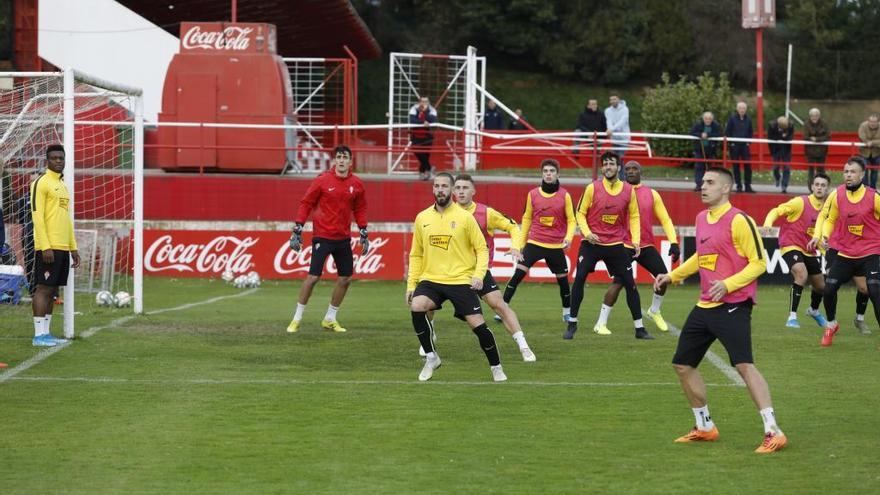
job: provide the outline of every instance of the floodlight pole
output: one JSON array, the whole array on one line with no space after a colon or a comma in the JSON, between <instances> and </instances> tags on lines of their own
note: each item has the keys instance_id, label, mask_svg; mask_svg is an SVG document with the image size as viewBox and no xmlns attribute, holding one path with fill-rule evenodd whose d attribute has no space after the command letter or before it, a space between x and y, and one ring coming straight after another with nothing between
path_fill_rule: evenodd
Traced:
<instances>
[{"instance_id":1,"label":"floodlight pole","mask_svg":"<svg viewBox=\"0 0 880 495\"><path fill-rule=\"evenodd\" d=\"M237 22L237 0L231 0L231 22L233 23Z\"/></svg>"},{"instance_id":2,"label":"floodlight pole","mask_svg":"<svg viewBox=\"0 0 880 495\"><path fill-rule=\"evenodd\" d=\"M764 137L764 122L763 99L763 81L764 77L763 68L763 28L756 28L756 67L757 89L757 130L758 138L761 139ZM763 143L758 143L758 155L759 163L763 163Z\"/></svg>"}]
</instances>

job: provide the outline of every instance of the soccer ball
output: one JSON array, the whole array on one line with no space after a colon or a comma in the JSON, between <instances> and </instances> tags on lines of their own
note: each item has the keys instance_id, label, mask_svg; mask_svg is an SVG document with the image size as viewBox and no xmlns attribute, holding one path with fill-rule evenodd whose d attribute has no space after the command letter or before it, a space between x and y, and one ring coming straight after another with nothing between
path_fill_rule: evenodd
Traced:
<instances>
[{"instance_id":1,"label":"soccer ball","mask_svg":"<svg viewBox=\"0 0 880 495\"><path fill-rule=\"evenodd\" d=\"M240 289L245 287L247 282L246 280L246 276L242 275L240 275L233 280L233 286Z\"/></svg>"},{"instance_id":2,"label":"soccer ball","mask_svg":"<svg viewBox=\"0 0 880 495\"><path fill-rule=\"evenodd\" d=\"M97 293L95 299L96 304L100 306L111 306L115 305L115 298L109 291L103 290Z\"/></svg>"},{"instance_id":3,"label":"soccer ball","mask_svg":"<svg viewBox=\"0 0 880 495\"><path fill-rule=\"evenodd\" d=\"M254 271L251 272L246 275L246 286L254 288L259 287L261 283L261 279L258 273Z\"/></svg>"},{"instance_id":4,"label":"soccer ball","mask_svg":"<svg viewBox=\"0 0 880 495\"><path fill-rule=\"evenodd\" d=\"M116 306L121 308L129 306L132 302L132 298L130 294L124 291L120 291L115 294Z\"/></svg>"},{"instance_id":5,"label":"soccer ball","mask_svg":"<svg viewBox=\"0 0 880 495\"><path fill-rule=\"evenodd\" d=\"M225 282L229 283L233 281L235 277L234 273L230 270L229 271L228 269L223 272L221 277Z\"/></svg>"}]
</instances>

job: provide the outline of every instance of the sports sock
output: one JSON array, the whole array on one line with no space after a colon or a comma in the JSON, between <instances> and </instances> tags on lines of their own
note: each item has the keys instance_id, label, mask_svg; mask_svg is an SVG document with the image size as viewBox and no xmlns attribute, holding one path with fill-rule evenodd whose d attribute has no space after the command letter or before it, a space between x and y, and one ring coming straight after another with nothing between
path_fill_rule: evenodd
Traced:
<instances>
[{"instance_id":1,"label":"sports sock","mask_svg":"<svg viewBox=\"0 0 880 495\"><path fill-rule=\"evenodd\" d=\"M567 275L564 277L558 277L556 278L559 290L561 301L563 308L570 308L571 302L571 297L570 286Z\"/></svg>"},{"instance_id":2,"label":"sports sock","mask_svg":"<svg viewBox=\"0 0 880 495\"><path fill-rule=\"evenodd\" d=\"M331 321L335 321L339 308L332 305L328 305L328 309L325 315L325 320Z\"/></svg>"},{"instance_id":3,"label":"sports sock","mask_svg":"<svg viewBox=\"0 0 880 495\"><path fill-rule=\"evenodd\" d=\"M795 283L792 283L790 291L790 311L796 314L799 305L803 290L803 286Z\"/></svg>"},{"instance_id":4,"label":"sports sock","mask_svg":"<svg viewBox=\"0 0 880 495\"><path fill-rule=\"evenodd\" d=\"M861 292L857 292L856 299L856 315L864 315L866 312L867 306L870 298L868 294L862 294Z\"/></svg>"},{"instance_id":5,"label":"sports sock","mask_svg":"<svg viewBox=\"0 0 880 495\"><path fill-rule=\"evenodd\" d=\"M652 303L649 309L653 313L660 313L662 303L665 295L661 295L654 293L652 299Z\"/></svg>"},{"instance_id":6,"label":"sports sock","mask_svg":"<svg viewBox=\"0 0 880 495\"><path fill-rule=\"evenodd\" d=\"M780 431L776 421L774 410L771 406L760 410L760 414L764 425L764 432L767 433Z\"/></svg>"},{"instance_id":7,"label":"sports sock","mask_svg":"<svg viewBox=\"0 0 880 495\"><path fill-rule=\"evenodd\" d=\"M634 327L634 328L638 329L639 328L644 328L643 320L640 318L633 321Z\"/></svg>"},{"instance_id":8,"label":"sports sock","mask_svg":"<svg viewBox=\"0 0 880 495\"><path fill-rule=\"evenodd\" d=\"M699 430L704 431L710 431L714 428L714 424L709 413L708 407L707 405L702 407L696 408L692 408L695 418L696 422L696 426Z\"/></svg>"},{"instance_id":9,"label":"sports sock","mask_svg":"<svg viewBox=\"0 0 880 495\"><path fill-rule=\"evenodd\" d=\"M34 334L36 338L44 334L43 328L44 316L33 316L34 330Z\"/></svg>"},{"instance_id":10,"label":"sports sock","mask_svg":"<svg viewBox=\"0 0 880 495\"><path fill-rule=\"evenodd\" d=\"M306 310L306 305L304 304L297 303L297 306L293 319L298 321L302 319L305 308Z\"/></svg>"},{"instance_id":11,"label":"sports sock","mask_svg":"<svg viewBox=\"0 0 880 495\"><path fill-rule=\"evenodd\" d=\"M863 314L856 314L855 319L858 321L864 321L865 319L865 315Z\"/></svg>"},{"instance_id":12,"label":"sports sock","mask_svg":"<svg viewBox=\"0 0 880 495\"><path fill-rule=\"evenodd\" d=\"M601 306L600 311L599 318L596 325L607 325L608 320L612 310L614 308L603 303Z\"/></svg>"},{"instance_id":13,"label":"sports sock","mask_svg":"<svg viewBox=\"0 0 880 495\"><path fill-rule=\"evenodd\" d=\"M626 272L630 274L625 281L626 295L626 300L633 320L641 320L642 316L642 313L640 297L638 290L632 277L630 272Z\"/></svg>"},{"instance_id":14,"label":"sports sock","mask_svg":"<svg viewBox=\"0 0 880 495\"><path fill-rule=\"evenodd\" d=\"M51 326L52 314L47 314L44 318L43 329L43 333L46 334L51 333Z\"/></svg>"},{"instance_id":15,"label":"sports sock","mask_svg":"<svg viewBox=\"0 0 880 495\"><path fill-rule=\"evenodd\" d=\"M508 282L503 295L503 299L507 304L511 301L514 296L517 289L518 285L523 279L526 275L527 272L518 268L517 267L514 274Z\"/></svg>"},{"instance_id":16,"label":"sports sock","mask_svg":"<svg viewBox=\"0 0 880 495\"><path fill-rule=\"evenodd\" d=\"M563 307L562 310L562 314L563 316L570 315L570 307Z\"/></svg>"},{"instance_id":17,"label":"sports sock","mask_svg":"<svg viewBox=\"0 0 880 495\"><path fill-rule=\"evenodd\" d=\"M431 327L425 312L418 312L412 311L411 313L413 326L416 334L424 351L429 354L434 352L433 343L431 337Z\"/></svg>"},{"instance_id":18,"label":"sports sock","mask_svg":"<svg viewBox=\"0 0 880 495\"><path fill-rule=\"evenodd\" d=\"M818 312L822 299L823 295L821 291L816 291L815 289L811 291L811 297L810 308L814 313Z\"/></svg>"},{"instance_id":19,"label":"sports sock","mask_svg":"<svg viewBox=\"0 0 880 495\"><path fill-rule=\"evenodd\" d=\"M794 311L790 311L789 318L790 320L794 319L795 321L797 318L797 313Z\"/></svg>"},{"instance_id":20,"label":"sports sock","mask_svg":"<svg viewBox=\"0 0 880 495\"><path fill-rule=\"evenodd\" d=\"M496 366L500 364L500 357L494 336L485 323L483 323L472 330L474 334L478 337L480 345L484 352L489 362L490 366Z\"/></svg>"},{"instance_id":21,"label":"sports sock","mask_svg":"<svg viewBox=\"0 0 880 495\"><path fill-rule=\"evenodd\" d=\"M517 343L519 349L523 349L528 348L528 345L523 332L519 331L512 335L513 340Z\"/></svg>"}]
</instances>

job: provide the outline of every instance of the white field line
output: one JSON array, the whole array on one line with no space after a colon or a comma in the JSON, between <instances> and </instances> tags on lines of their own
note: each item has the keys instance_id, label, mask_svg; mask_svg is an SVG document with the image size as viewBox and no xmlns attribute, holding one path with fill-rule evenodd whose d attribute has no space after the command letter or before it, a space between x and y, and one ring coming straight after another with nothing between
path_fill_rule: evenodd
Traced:
<instances>
[{"instance_id":1,"label":"white field line","mask_svg":"<svg viewBox=\"0 0 880 495\"><path fill-rule=\"evenodd\" d=\"M727 377L733 382L733 385L740 387L745 387L745 382L736 370L736 369L732 367L722 358L713 352L711 351L707 351L706 358ZM681 332L677 327L667 322L670 333L676 336L679 336Z\"/></svg>"},{"instance_id":2,"label":"white field line","mask_svg":"<svg viewBox=\"0 0 880 495\"><path fill-rule=\"evenodd\" d=\"M46 348L34 356L24 361L17 366L6 371L0 374L0 384L4 383L19 374L35 366L52 355L70 346L73 341L69 341L65 343L54 347ZM188 309L194 307L213 303L222 300L245 296L253 293L258 289L250 289L246 291L230 295L220 296L197 302L146 312L145 315L154 315L174 311L178 311ZM124 317L118 318L106 324L89 328L80 334L80 339L86 339L92 336L99 331L104 329L117 327L135 318L135 315L129 315Z\"/></svg>"},{"instance_id":3,"label":"white field line","mask_svg":"<svg viewBox=\"0 0 880 495\"><path fill-rule=\"evenodd\" d=\"M75 382L99 384L145 384L168 385L271 385L286 386L319 385L422 385L426 383L414 380L308 380L286 379L137 379L110 377L63 377L35 376L33 377L15 377L15 381L42 382ZM581 388L589 387L612 388L643 387L677 387L681 385L677 382L556 382L534 381L508 381L505 386L556 387ZM489 386L500 385L490 381L452 381L432 380L426 384L453 386ZM706 384L713 387L732 387L737 385L731 384Z\"/></svg>"}]
</instances>

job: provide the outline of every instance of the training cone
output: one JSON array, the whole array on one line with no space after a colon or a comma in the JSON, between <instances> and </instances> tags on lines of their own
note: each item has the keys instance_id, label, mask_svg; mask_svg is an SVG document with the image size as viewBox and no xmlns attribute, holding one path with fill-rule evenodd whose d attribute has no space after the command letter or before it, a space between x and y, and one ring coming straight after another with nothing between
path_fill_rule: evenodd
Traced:
<instances>
[{"instance_id":1,"label":"training cone","mask_svg":"<svg viewBox=\"0 0 880 495\"><path fill-rule=\"evenodd\" d=\"M6 363L0 362L0 369L2 369L8 367L8 365Z\"/></svg>"}]
</instances>

